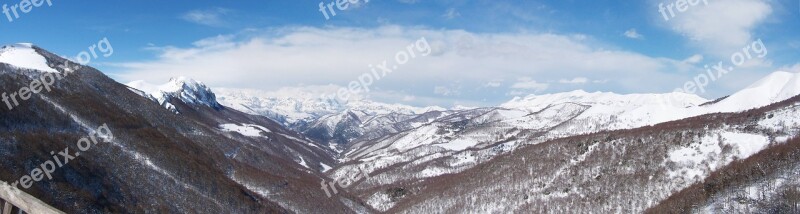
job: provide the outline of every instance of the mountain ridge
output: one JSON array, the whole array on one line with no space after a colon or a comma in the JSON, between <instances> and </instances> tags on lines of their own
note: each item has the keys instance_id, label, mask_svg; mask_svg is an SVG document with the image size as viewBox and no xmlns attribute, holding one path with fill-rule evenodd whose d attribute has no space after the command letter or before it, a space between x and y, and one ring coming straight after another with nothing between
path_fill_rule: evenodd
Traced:
<instances>
[{"instance_id":1,"label":"mountain ridge","mask_svg":"<svg viewBox=\"0 0 800 214\"><path fill-rule=\"evenodd\" d=\"M421 213L465 209L488 212L544 212L554 206L564 212L598 211L617 212L641 212L672 196L686 198L676 191L691 188L725 166L736 166L737 162L795 139L800 131L800 100L797 74L778 71L715 103L695 95L678 93L621 95L612 93L578 91L516 98L497 107L463 108L419 108L366 101L349 106L316 99L289 101L282 105L290 112L315 116L292 128L253 109L268 109L270 105L256 105L247 112L225 105L226 99L201 82L185 78L174 78L164 85L151 85L141 81L122 85L95 69L84 65L55 85L52 92L37 94L17 109L0 109L0 152L5 158L0 161L0 180L15 180L29 172L31 164L48 159L51 148L76 147L63 142L77 141L95 125L107 123L120 141L100 145L54 174L54 180L38 182L26 192L66 212L168 212L312 213L321 211L351 213L396 212ZM13 91L47 72L0 62L0 89ZM370 175L327 199L318 182L340 181L353 176L354 171ZM67 60L32 45L31 49L49 64L60 64ZM340 138L346 145L334 147L324 137ZM236 96L231 103L250 99Z\"/></svg>"},{"instance_id":2,"label":"mountain ridge","mask_svg":"<svg viewBox=\"0 0 800 214\"><path fill-rule=\"evenodd\" d=\"M96 145L54 173L52 180L41 180L24 191L60 210L71 213L132 212L219 212L252 213L281 212L306 213L314 210L308 201L336 212L352 212L371 209L359 205L359 199L346 193L339 194L332 200L317 193L319 180L327 179L321 172L324 165L335 165L332 151L314 144L297 134L264 117L249 115L231 109L215 108L199 103L185 102L179 96L166 99L181 114L176 114L155 101L106 76L101 72L89 66L80 66L72 74L53 84L52 91L36 94L15 109L0 108L0 153L4 157L0 162L0 180L7 181L17 180L31 172L32 163L40 163L51 159L50 151L67 147L71 152L80 150L72 143L91 132L87 128L106 123L114 133L115 142ZM15 90L40 77L43 72L0 63L0 89L7 91ZM227 124L242 125L258 125L268 130L256 136L249 136L222 128ZM68 60L33 46L34 51L50 64L61 64Z\"/></svg>"}]
</instances>

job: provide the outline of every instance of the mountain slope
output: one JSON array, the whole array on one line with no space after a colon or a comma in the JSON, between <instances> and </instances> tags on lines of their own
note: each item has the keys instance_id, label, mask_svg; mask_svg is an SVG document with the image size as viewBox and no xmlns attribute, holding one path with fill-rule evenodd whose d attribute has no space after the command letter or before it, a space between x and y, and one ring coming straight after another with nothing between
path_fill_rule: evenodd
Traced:
<instances>
[{"instance_id":1,"label":"mountain slope","mask_svg":"<svg viewBox=\"0 0 800 214\"><path fill-rule=\"evenodd\" d=\"M737 113L712 114L635 129L604 132L558 139L524 147L457 174L436 177L415 182L404 182L379 188L379 193L372 195L371 200L394 204L388 212L444 212L456 210L472 210L478 212L582 213L587 212L642 212L679 191L705 179L713 172L739 160L745 159L767 148L784 144L800 132L800 118L797 113L800 109L800 96L790 100L755 110ZM403 189L402 194L384 194L386 189Z\"/></svg>"},{"instance_id":2,"label":"mountain slope","mask_svg":"<svg viewBox=\"0 0 800 214\"><path fill-rule=\"evenodd\" d=\"M361 183L354 189L379 210L393 207L385 200L377 200L385 195L381 188L398 184L415 183L434 177L463 172L501 155L513 152L518 148L567 137L603 131L620 130L647 126L690 117L718 112L741 111L749 109L751 105L741 106L737 109L725 108L722 102L709 105L701 105L709 101L693 95L676 93L664 94L650 94L619 95L608 93L588 93L582 91L518 98L504 105L505 108L491 108L461 111L414 129L387 136L368 143L355 144L344 153L344 163L331 173L331 177L340 177L358 168L364 168L378 178ZM746 89L727 98L745 97ZM800 91L782 90L781 93L800 94ZM777 86L781 88L793 88L787 82L786 87ZM787 115L783 118L793 118Z\"/></svg>"},{"instance_id":3,"label":"mountain slope","mask_svg":"<svg viewBox=\"0 0 800 214\"><path fill-rule=\"evenodd\" d=\"M178 113L184 117L193 119L205 125L209 128L238 142L244 142L265 151L272 156L280 157L286 160L296 162L299 166L313 170L320 171L336 164L334 158L335 152L293 131L286 129L279 124L267 118L248 114L225 108L216 101L216 95L204 84L185 77L171 78L168 83L158 86L141 81L135 81L127 84L130 89L147 98L155 98L155 102L174 112Z\"/></svg>"},{"instance_id":4,"label":"mountain slope","mask_svg":"<svg viewBox=\"0 0 800 214\"><path fill-rule=\"evenodd\" d=\"M205 85L201 82L197 82L191 79L184 77L171 78L168 83L161 85L153 85L143 81L136 81L126 84L132 88L138 90L137 93L152 99L162 105L171 110L175 109L173 105L167 101L171 99L178 99L185 103L203 105L216 109L220 109L223 107L216 100L215 94Z\"/></svg>"},{"instance_id":5,"label":"mountain slope","mask_svg":"<svg viewBox=\"0 0 800 214\"><path fill-rule=\"evenodd\" d=\"M62 68L52 68L61 74L71 74L55 82L51 91L43 91L20 103L18 109L0 108L0 153L4 157L0 162L0 181L16 181L42 163L52 159L51 151L79 151L76 142L104 124L113 132L113 139L98 144L54 172L52 178L37 182L24 191L59 209L69 213L144 212L173 212L182 213L213 212L217 213L320 212L313 207L323 207L329 211L346 213L365 208L360 206L358 200L346 194L340 194L330 199L319 193L319 181L325 179L316 170L303 167L294 160L296 156L275 156L281 149L294 149L304 157L318 156L320 164L331 160L326 151L290 137L297 136L270 126L268 120L251 117L242 113L186 103L179 99L168 100L182 114L175 114L157 103L132 91L127 87L112 80L91 67L77 66L74 71L67 71ZM25 66L0 63L0 90L5 91L16 91L50 72L20 68ZM273 132L270 141L242 140L247 138L218 128L220 122L240 124L262 124ZM32 45L32 50L46 60L46 64L63 65L66 60Z\"/></svg>"},{"instance_id":6,"label":"mountain slope","mask_svg":"<svg viewBox=\"0 0 800 214\"><path fill-rule=\"evenodd\" d=\"M741 213L753 212L758 213L800 213L800 179L795 179L800 172L800 160L796 157L800 156L800 138L789 139L785 144L778 145L765 150L749 158L737 161L713 173L702 182L693 185L671 196L657 205L648 209L647 213L684 213L688 212Z\"/></svg>"},{"instance_id":7,"label":"mountain slope","mask_svg":"<svg viewBox=\"0 0 800 214\"><path fill-rule=\"evenodd\" d=\"M319 94L324 94L325 90L315 90L315 88L286 88L273 92L255 90L222 88L213 90L220 95L219 101L226 106L251 114L266 116L294 130L302 133L314 140L324 143L330 147L342 151L347 144L355 141L370 140L382 136L402 131L410 127L405 121L416 117L420 114L433 111L444 111L445 109L436 106L421 108L397 104L389 104L357 99L346 101L340 101L334 98L324 98Z\"/></svg>"},{"instance_id":8,"label":"mountain slope","mask_svg":"<svg viewBox=\"0 0 800 214\"><path fill-rule=\"evenodd\" d=\"M768 105L777 102L788 99L800 93L800 74L780 71L774 72L742 90L713 104L706 107L721 112L733 112L745 109L755 108Z\"/></svg>"}]
</instances>

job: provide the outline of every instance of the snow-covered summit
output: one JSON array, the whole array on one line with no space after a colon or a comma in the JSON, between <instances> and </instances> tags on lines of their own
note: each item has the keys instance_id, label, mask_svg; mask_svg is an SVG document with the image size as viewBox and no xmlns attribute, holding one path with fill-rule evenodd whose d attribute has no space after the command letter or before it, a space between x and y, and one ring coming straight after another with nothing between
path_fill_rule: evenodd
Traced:
<instances>
[{"instance_id":1,"label":"snow-covered summit","mask_svg":"<svg viewBox=\"0 0 800 214\"><path fill-rule=\"evenodd\" d=\"M49 66L45 57L36 52L31 43L17 43L19 44L5 45L0 48L0 63L5 63L19 68L30 69L46 72L58 73L58 71Z\"/></svg>"},{"instance_id":2,"label":"snow-covered summit","mask_svg":"<svg viewBox=\"0 0 800 214\"><path fill-rule=\"evenodd\" d=\"M791 98L800 94L800 73L794 73L782 71L777 71L763 78L742 90L712 105L707 107L713 111L724 112L735 112L764 106Z\"/></svg>"},{"instance_id":3,"label":"snow-covered summit","mask_svg":"<svg viewBox=\"0 0 800 214\"><path fill-rule=\"evenodd\" d=\"M591 93L580 90L570 92L540 95L532 95L525 97L517 97L508 102L501 105L501 107L513 109L523 109L535 111L542 109L554 104L570 103L594 106L605 106L617 108L640 109L645 109L649 108L665 110L669 109L680 110L680 112L662 112L661 115L676 114L676 119L710 113L723 112L737 112L764 106L791 98L800 94L800 73L796 73L781 71L776 71L745 88L715 103L704 105L710 101L694 94L676 92L661 94L630 94L624 95L606 92L597 92Z\"/></svg>"},{"instance_id":4,"label":"snow-covered summit","mask_svg":"<svg viewBox=\"0 0 800 214\"><path fill-rule=\"evenodd\" d=\"M246 113L267 116L286 125L312 121L327 115L334 115L349 111L362 112L368 115L399 114L419 114L432 111L445 111L445 108L435 106L429 107L416 107L399 104L391 104L365 100L354 100L343 102L336 99L320 96L323 94L330 93L331 89L327 88L305 87L301 88L284 88L274 91L267 91L247 89L237 89L221 88L215 89L219 96L220 103Z\"/></svg>"},{"instance_id":5,"label":"snow-covered summit","mask_svg":"<svg viewBox=\"0 0 800 214\"><path fill-rule=\"evenodd\" d=\"M152 98L160 104L170 109L174 108L168 102L170 98L176 98L182 100L184 103L191 104L203 105L214 108L221 108L222 106L217 102L215 94L204 83L185 77L176 77L171 79L166 84L158 85L151 84L141 80L131 82L125 85L131 88L136 89L144 93L143 96L146 95L152 96Z\"/></svg>"},{"instance_id":6,"label":"snow-covered summit","mask_svg":"<svg viewBox=\"0 0 800 214\"><path fill-rule=\"evenodd\" d=\"M614 123L609 124L610 128L632 128L691 117L710 113L727 112L738 112L764 106L791 98L800 94L800 74L778 71L763 78L750 86L731 95L715 103L693 94L676 92L661 94L630 94L624 95L605 92L597 92L591 93L580 90L570 92L541 95L532 95L522 98L518 97L500 106L509 109L522 109L531 112L536 112L554 105L565 104L565 103L582 105L589 107L576 119L586 119L591 121L608 120L613 119Z\"/></svg>"},{"instance_id":7,"label":"snow-covered summit","mask_svg":"<svg viewBox=\"0 0 800 214\"><path fill-rule=\"evenodd\" d=\"M697 95L677 92L661 94L618 94L607 92L594 92L592 93L581 90L576 91L560 93L540 95L530 95L523 98L517 97L508 102L501 105L500 107L536 110L541 109L553 104L572 103L576 104L595 105L623 106L630 107L652 106L656 107L661 106L661 107L684 108L695 106L708 102L708 100Z\"/></svg>"}]
</instances>

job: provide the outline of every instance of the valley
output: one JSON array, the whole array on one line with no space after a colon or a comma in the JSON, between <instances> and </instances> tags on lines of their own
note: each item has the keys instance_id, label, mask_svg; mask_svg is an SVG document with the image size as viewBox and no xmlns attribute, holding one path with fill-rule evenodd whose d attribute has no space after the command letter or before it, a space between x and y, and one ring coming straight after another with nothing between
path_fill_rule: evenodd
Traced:
<instances>
[{"instance_id":1,"label":"valley","mask_svg":"<svg viewBox=\"0 0 800 214\"><path fill-rule=\"evenodd\" d=\"M496 107L461 108L415 107L361 100L344 103L317 97L311 92L298 92L282 97L256 91L211 88L188 77L175 77L160 85L137 80L124 86L87 65L53 84L50 93L32 95L27 108L2 109L2 134L0 148L3 182L29 175L33 166L51 159L49 152L67 142L77 142L101 124L114 132L114 141L93 145L92 152L77 154L59 170L49 170L48 179L25 184L23 191L64 212L174 211L179 212L209 211L250 213L265 212L318 213L320 207L339 213L442 213L467 209L483 213L534 212L657 212L663 210L709 209L734 211L753 207L727 206L724 199L738 194L737 190L781 182L769 197L741 195L765 212L783 203L796 203L796 199L782 194L794 191L797 180L790 178L797 163L790 161L795 151L775 148L794 148L800 128L800 73L776 72L727 97L713 101L685 93L647 94L624 94L579 91L518 97ZM16 67L13 61L0 64L3 89L25 87L23 83L39 79L49 72ZM702 182L718 182L721 186L701 199L688 201ZM57 64L66 60L35 46L30 47L42 62ZM744 180L731 178L751 171L739 171L768 163L767 172ZM774 153L785 158L773 164L764 158ZM67 151L85 151L85 146L66 144ZM68 72L57 67L54 72Z\"/></svg>"}]
</instances>

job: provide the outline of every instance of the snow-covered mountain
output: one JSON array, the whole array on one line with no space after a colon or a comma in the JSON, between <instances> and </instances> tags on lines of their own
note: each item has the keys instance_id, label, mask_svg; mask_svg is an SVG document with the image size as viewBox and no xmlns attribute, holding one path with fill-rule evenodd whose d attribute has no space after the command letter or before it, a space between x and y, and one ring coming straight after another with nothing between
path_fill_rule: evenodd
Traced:
<instances>
[{"instance_id":1,"label":"snow-covered mountain","mask_svg":"<svg viewBox=\"0 0 800 214\"><path fill-rule=\"evenodd\" d=\"M382 103L363 99L359 99L343 102L336 99L323 97L324 90L315 90L311 88L286 88L276 91L262 91L258 90L221 88L214 90L219 97L219 101L224 105L247 113L266 116L304 134L310 138L328 144L333 148L341 149L343 145L361 138L371 139L404 130L411 127L407 124L400 124L427 112L440 111L445 111L445 109L437 106L427 107L414 107L406 105Z\"/></svg>"},{"instance_id":2,"label":"snow-covered mountain","mask_svg":"<svg viewBox=\"0 0 800 214\"><path fill-rule=\"evenodd\" d=\"M167 83L160 85L151 84L141 80L131 82L126 85L135 90L134 92L152 99L171 111L178 113L174 106L168 102L174 98L190 104L195 104L204 105L216 109L222 108L222 105L217 102L215 94L206 85L201 82L195 81L186 77L176 77L171 79Z\"/></svg>"},{"instance_id":3,"label":"snow-covered mountain","mask_svg":"<svg viewBox=\"0 0 800 214\"><path fill-rule=\"evenodd\" d=\"M382 211L397 212L441 212L452 209L465 209L488 213L499 212L597 212L604 213L652 211L656 213L701 212L738 213L745 212L779 212L791 210L781 206L796 204L798 199L786 193L798 194L798 180L790 177L797 174L800 164L796 159L800 152L800 93L797 73L775 72L740 91L715 102L702 103L704 99L691 99L687 102L673 102L674 98L687 97L679 94L661 95L622 95L576 92L518 98L504 105L509 108L528 109L520 115L505 113L506 118L524 118L549 112L551 107L560 106L558 110L546 115L556 115L573 118L568 120L547 120L547 116L513 125L511 130L498 126L460 129L458 135L429 143L415 144L415 149L397 153L376 149L348 163L369 169L379 178L362 183L356 192L367 196L370 205ZM545 129L517 128L537 123L552 124ZM403 190L401 194L373 190L390 187ZM352 169L346 164L333 172L334 176ZM422 132L407 133L416 138L431 136ZM391 139L382 146L410 142ZM518 129L525 134L502 135ZM485 135L499 130L501 134ZM630 100L638 101L614 106Z\"/></svg>"},{"instance_id":4,"label":"snow-covered mountain","mask_svg":"<svg viewBox=\"0 0 800 214\"><path fill-rule=\"evenodd\" d=\"M438 172L430 169L454 168L484 157L481 152L467 152L455 154L460 159L425 157L382 170L369 182L362 183L356 192L367 196L370 205L387 212L419 213L424 212L437 213L449 210L469 210L480 213L639 213L776 213L795 213L793 206L797 204L798 182L796 178L800 164L796 157L800 154L800 96L758 109L735 113L711 114L633 129L601 132L551 140L523 147L467 169L446 176L426 177L424 172ZM403 174L424 175L395 182L389 185L379 183ZM385 192L376 190L391 189L397 191Z\"/></svg>"},{"instance_id":5,"label":"snow-covered mountain","mask_svg":"<svg viewBox=\"0 0 800 214\"><path fill-rule=\"evenodd\" d=\"M742 90L711 105L706 106L707 112L734 112L764 106L791 98L797 95L800 91L800 74L782 71L777 71L763 78Z\"/></svg>"},{"instance_id":6,"label":"snow-covered mountain","mask_svg":"<svg viewBox=\"0 0 800 214\"><path fill-rule=\"evenodd\" d=\"M399 204L383 189L404 183L419 183L445 175L458 175L522 148L569 137L610 131L635 129L698 116L719 113L735 113L779 102L800 94L798 74L785 72L775 72L744 89L725 98L712 101L692 94L678 93L654 94L621 94L579 91L518 97L496 107L480 108L456 108L449 110L435 107L421 108L364 101L345 103L315 97L314 93L282 97L262 91L223 89L222 102L246 112L283 120L286 125L310 138L341 152L339 156L341 163L327 173L333 179L351 176L352 172L362 170L377 178L363 182L351 190L359 195L375 209L388 211ZM774 140L759 141L759 146L740 145L736 138L754 133L741 134L741 130L718 130L720 134L729 137L732 145L742 146L738 153L725 154L724 158L744 159L764 149ZM727 160L685 178L687 182L693 181L731 162ZM774 129L792 131L794 117L782 113L781 122ZM784 133L784 138L795 136L795 131ZM702 153L694 159L703 159L710 154ZM681 184L673 187L680 190Z\"/></svg>"},{"instance_id":7,"label":"snow-covered mountain","mask_svg":"<svg viewBox=\"0 0 800 214\"><path fill-rule=\"evenodd\" d=\"M239 138L235 135L243 136L237 140L252 141L255 145L264 143L271 148L277 145L289 145L286 147L278 147L272 149L286 152L273 154L296 162L300 165L311 170L322 171L332 165L336 164L332 158L335 154L330 149L319 144L266 118L247 114L242 114L236 111L226 110L224 106L217 102L215 93L203 83L186 77L176 77L161 85L156 85L141 81L134 81L127 84L130 90L146 98L150 99L169 110L186 116L208 121L208 125L212 126L233 138ZM208 107L212 111L205 111L199 107Z\"/></svg>"},{"instance_id":8,"label":"snow-covered mountain","mask_svg":"<svg viewBox=\"0 0 800 214\"><path fill-rule=\"evenodd\" d=\"M576 213L683 212L696 211L734 213L749 211L771 213L789 210L785 205L798 202L800 162L800 73L775 72L740 91L714 102L691 94L621 94L579 91L519 97L496 107L446 109L435 107L421 108L361 100L345 103L319 97L319 93L299 90L276 92L230 89L211 89L201 82L180 76L160 85L137 81L122 85L89 66L57 67L68 61L28 43L0 47L0 91L16 91L46 75L63 74L50 90L35 93L14 108L0 108L0 181L15 181L52 157L53 149L80 150L74 143L93 133L92 128L104 123L114 131L114 140L98 144L53 173L53 179L36 182L24 192L58 209L72 213L128 212L303 213L441 213L467 211L486 213L534 213L553 212ZM355 172L369 175L330 197L317 184L354 176ZM749 194L757 189L763 194Z\"/></svg>"},{"instance_id":9,"label":"snow-covered mountain","mask_svg":"<svg viewBox=\"0 0 800 214\"><path fill-rule=\"evenodd\" d=\"M37 53L32 44L28 43L17 43L19 44L7 45L3 45L0 49L0 63L4 63L18 68L27 69L31 69L45 72L58 73L58 71L53 68L54 66L49 65L46 59L41 55Z\"/></svg>"},{"instance_id":10,"label":"snow-covered mountain","mask_svg":"<svg viewBox=\"0 0 800 214\"><path fill-rule=\"evenodd\" d=\"M444 110L444 108L438 107L427 107L421 108L398 104L387 104L363 99L347 101L340 101L334 98L323 97L325 90L316 90L312 88L285 88L275 91L268 91L248 89L216 88L213 90L219 97L219 101L225 105L244 112L253 114L264 115L285 123L288 126L295 126L299 124L306 123L316 120L324 116L342 113L348 110L362 112L369 115L376 115L397 113L400 114L417 114L435 110Z\"/></svg>"},{"instance_id":11,"label":"snow-covered mountain","mask_svg":"<svg viewBox=\"0 0 800 214\"><path fill-rule=\"evenodd\" d=\"M325 99L319 96L320 91L312 91L293 88L288 88L273 92L249 89L214 88L214 92L218 95L218 100L224 105L247 113L267 116L287 126L313 120L314 119L326 115L340 112L345 108L343 104L333 99Z\"/></svg>"},{"instance_id":12,"label":"snow-covered mountain","mask_svg":"<svg viewBox=\"0 0 800 214\"><path fill-rule=\"evenodd\" d=\"M177 78L164 85L150 87L147 93L132 89L113 80L94 68L87 66L59 67L69 61L33 45L6 45L0 53L0 91L11 92L31 87L31 83L55 73L60 75L47 90L31 93L28 99L18 99L16 108L0 107L0 162L0 182L11 184L30 173L41 164L53 160L54 151L74 156L43 179L26 188L16 187L57 209L69 213L147 213L151 212L190 213L309 213L321 208L332 212L351 213L355 210L369 210L354 196L344 193L329 197L319 193L319 181L327 178L320 172L336 164L335 153L265 117L248 114L220 106L209 89L202 84L185 78ZM111 130L113 138L100 138L87 151L84 144L75 143L90 136L94 142L95 129L102 125ZM164 108L168 102L174 111Z\"/></svg>"},{"instance_id":13,"label":"snow-covered mountain","mask_svg":"<svg viewBox=\"0 0 800 214\"><path fill-rule=\"evenodd\" d=\"M589 93L581 91L544 95L534 95L523 98L517 98L496 108L486 108L458 111L415 128L371 141L356 142L343 153L343 163L330 174L334 177L344 176L355 169L362 168L380 178L364 183L358 187L361 194L368 194L379 198L370 198L373 207L391 208L381 199L383 193L372 191L399 183L412 183L447 174L457 174L491 160L500 155L511 153L519 148L568 137L605 131L633 129L717 112L738 112L779 102L799 94L797 78L798 74L777 71L745 89L715 103L694 95L681 93L620 95L611 93ZM792 129L797 123L787 123L779 129ZM781 119L792 121L796 118L784 114Z\"/></svg>"}]
</instances>

